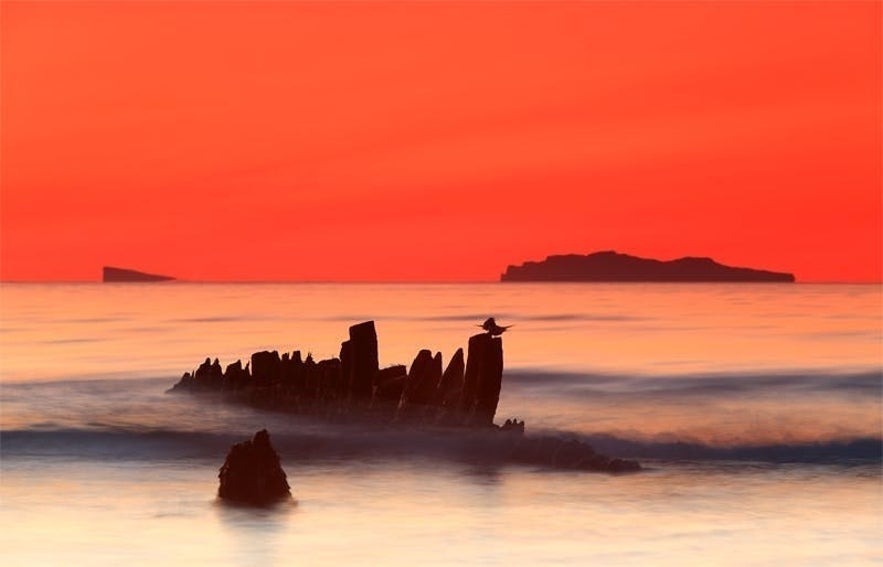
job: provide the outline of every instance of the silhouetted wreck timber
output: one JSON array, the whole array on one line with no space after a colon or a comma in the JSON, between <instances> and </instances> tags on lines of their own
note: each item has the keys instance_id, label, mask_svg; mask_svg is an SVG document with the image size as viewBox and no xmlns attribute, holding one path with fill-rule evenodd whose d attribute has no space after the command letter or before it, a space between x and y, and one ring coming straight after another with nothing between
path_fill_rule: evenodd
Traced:
<instances>
[{"instance_id":1,"label":"silhouetted wreck timber","mask_svg":"<svg viewBox=\"0 0 883 567\"><path fill-rule=\"evenodd\" d=\"M172 391L217 391L258 406L352 418L366 417L388 423L405 421L462 426L491 426L499 399L503 369L502 340L483 332L470 338L466 363L459 348L443 372L441 354L421 349L410 366L396 365L380 370L378 362L378 343L373 320L349 327L349 340L342 342L339 358L315 361L309 356L303 361L300 351L280 355L278 351L254 352L244 369L240 360L223 369L218 359L207 358L195 371L186 373Z\"/></svg>"},{"instance_id":2,"label":"silhouetted wreck timber","mask_svg":"<svg viewBox=\"0 0 883 567\"><path fill-rule=\"evenodd\" d=\"M348 340L342 343L339 357L315 362L310 355L302 359L300 351L279 355L278 351L257 351L243 368L241 361L230 364L222 371L219 360L208 358L194 371L186 373L169 392L218 393L225 399L258 407L315 416L340 422L362 422L393 427L413 426L443 428L461 435L467 432L495 433L488 438L487 455L499 461L591 470L621 472L641 469L637 462L614 459L597 454L587 444L550 437L528 437L524 435L524 421L509 420L502 426L493 425L502 385L503 359L502 338L483 332L469 338L466 357L459 348L443 370L442 355L425 349L418 352L409 369L402 364L379 369L377 337L373 320L350 326Z\"/></svg>"}]
</instances>

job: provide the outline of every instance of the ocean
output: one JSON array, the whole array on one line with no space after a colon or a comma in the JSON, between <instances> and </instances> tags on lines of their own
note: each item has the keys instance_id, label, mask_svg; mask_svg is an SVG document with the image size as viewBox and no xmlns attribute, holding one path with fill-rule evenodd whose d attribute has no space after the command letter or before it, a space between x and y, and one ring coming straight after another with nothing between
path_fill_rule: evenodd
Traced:
<instances>
[{"instance_id":1,"label":"ocean","mask_svg":"<svg viewBox=\"0 0 883 567\"><path fill-rule=\"evenodd\" d=\"M883 417L883 290L880 285L798 284L172 284L1 284L0 299L0 561L4 565L616 565L857 565L883 564L883 475L880 470ZM381 365L409 364L421 347L442 352L445 363L489 315L512 328L503 335L505 366L497 424L512 416L526 421L527 432L581 439L610 456L639 459L644 471L619 475L496 464L418 432L379 431L211 401L204 397L164 392L208 356L229 363L262 349L311 352L316 359L336 356L351 324L375 320ZM217 502L218 472L229 446L267 427L292 485L293 501L265 509L238 508Z\"/></svg>"}]
</instances>

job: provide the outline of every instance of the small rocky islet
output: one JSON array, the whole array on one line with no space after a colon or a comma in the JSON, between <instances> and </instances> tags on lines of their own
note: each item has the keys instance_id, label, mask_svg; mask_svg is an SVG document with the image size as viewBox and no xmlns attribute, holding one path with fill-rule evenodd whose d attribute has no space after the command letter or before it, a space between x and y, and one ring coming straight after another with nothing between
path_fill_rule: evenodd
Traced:
<instances>
[{"instance_id":1,"label":"small rocky islet","mask_svg":"<svg viewBox=\"0 0 883 567\"><path fill-rule=\"evenodd\" d=\"M110 266L104 266L102 269L102 283L147 283L172 281L176 279L170 276L148 273L126 268L122 268Z\"/></svg>"},{"instance_id":2,"label":"small rocky islet","mask_svg":"<svg viewBox=\"0 0 883 567\"><path fill-rule=\"evenodd\" d=\"M552 255L541 261L528 261L518 265L509 265L499 280L503 282L583 282L712 283L790 283L795 281L795 274L752 268L728 266L706 257L685 257L667 261L640 257L609 250L584 255L574 254Z\"/></svg>"},{"instance_id":3,"label":"small rocky islet","mask_svg":"<svg viewBox=\"0 0 883 567\"><path fill-rule=\"evenodd\" d=\"M575 439L549 435L527 435L523 421L508 419L501 425L494 424L503 378L503 339L489 331L469 337L466 355L461 348L457 350L443 369L442 354L425 349L419 351L409 367L399 364L380 369L378 361L378 342L374 322L367 321L349 327L349 339L342 343L339 357L316 361L309 353L305 358L299 352L262 351L253 353L246 364L236 361L222 368L219 360L207 358L195 371L186 373L168 392L219 395L222 400L267 409L290 412L340 423L364 423L395 430L425 430L463 439L479 449L484 459L499 463L518 463L552 468L619 473L642 470L637 461L609 457L595 452L590 445ZM230 459L236 460L234 453L246 453L254 449L233 447L222 470L222 488L225 474L238 478ZM261 500L237 489L223 489L219 496L232 500ZM267 471L250 472L262 478L279 478L271 458L267 457ZM265 450L269 447L269 437L259 432L250 443Z\"/></svg>"}]
</instances>

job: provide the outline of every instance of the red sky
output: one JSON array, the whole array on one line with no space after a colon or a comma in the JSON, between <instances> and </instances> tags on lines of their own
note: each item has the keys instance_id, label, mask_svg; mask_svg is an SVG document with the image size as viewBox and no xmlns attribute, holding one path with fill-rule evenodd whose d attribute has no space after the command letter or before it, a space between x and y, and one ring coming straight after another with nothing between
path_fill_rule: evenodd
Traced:
<instances>
[{"instance_id":1,"label":"red sky","mask_svg":"<svg viewBox=\"0 0 883 567\"><path fill-rule=\"evenodd\" d=\"M711 256L724 263L794 272L803 281L881 281L881 263L881 18L881 2L459 2L194 2L3 2L0 53L0 277L4 280L96 280L104 263L203 280L495 280L508 264L553 254L610 249L666 259L687 255Z\"/></svg>"}]
</instances>

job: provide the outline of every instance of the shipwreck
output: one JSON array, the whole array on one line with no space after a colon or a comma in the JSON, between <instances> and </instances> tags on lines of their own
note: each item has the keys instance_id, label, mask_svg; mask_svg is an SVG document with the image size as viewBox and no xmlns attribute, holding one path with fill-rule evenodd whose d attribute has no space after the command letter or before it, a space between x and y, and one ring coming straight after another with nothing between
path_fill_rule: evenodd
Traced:
<instances>
[{"instance_id":1,"label":"shipwreck","mask_svg":"<svg viewBox=\"0 0 883 567\"><path fill-rule=\"evenodd\" d=\"M349 339L342 342L339 357L316 361L309 353L304 358L300 352L261 351L253 353L244 366L239 360L222 368L219 360L208 358L192 372L186 372L168 392L215 393L223 400L264 409L291 412L337 422L366 423L387 428L441 431L482 447L484 455L496 461L595 471L628 472L642 469L636 461L609 457L597 453L587 444L576 439L546 435L534 436L525 434L525 423L512 417L499 426L494 423L503 380L503 339L490 331L470 336L465 356L462 348L458 349L443 369L442 354L420 349L409 368L401 364L379 368L377 336L373 320L349 327Z\"/></svg>"}]
</instances>

